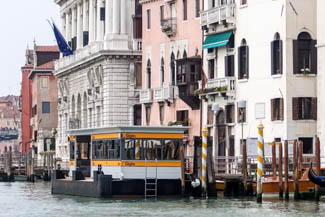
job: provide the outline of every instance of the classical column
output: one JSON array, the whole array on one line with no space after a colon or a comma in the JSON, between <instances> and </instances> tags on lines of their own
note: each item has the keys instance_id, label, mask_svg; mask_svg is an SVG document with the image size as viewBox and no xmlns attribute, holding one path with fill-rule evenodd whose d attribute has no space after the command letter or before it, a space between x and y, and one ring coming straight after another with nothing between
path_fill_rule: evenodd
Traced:
<instances>
[{"instance_id":1,"label":"classical column","mask_svg":"<svg viewBox=\"0 0 325 217\"><path fill-rule=\"evenodd\" d=\"M76 26L77 28L76 23L76 9L74 6L72 9L72 22L71 20L72 26L72 38L76 37L77 33L76 35L77 30L76 32L77 29Z\"/></svg>"},{"instance_id":2,"label":"classical column","mask_svg":"<svg viewBox=\"0 0 325 217\"><path fill-rule=\"evenodd\" d=\"M113 0L113 34L119 34L120 32L120 6L119 8L120 4L120 0Z\"/></svg>"},{"instance_id":3,"label":"classical column","mask_svg":"<svg viewBox=\"0 0 325 217\"><path fill-rule=\"evenodd\" d=\"M113 21L112 17L113 9L113 0L106 0L105 11L105 37L109 37L107 36L112 33L113 27Z\"/></svg>"},{"instance_id":4,"label":"classical column","mask_svg":"<svg viewBox=\"0 0 325 217\"><path fill-rule=\"evenodd\" d=\"M82 16L81 18L82 5L78 3L77 8L77 49L83 48L82 47L82 38L83 40L82 33Z\"/></svg>"},{"instance_id":5,"label":"classical column","mask_svg":"<svg viewBox=\"0 0 325 217\"><path fill-rule=\"evenodd\" d=\"M88 33L89 34L88 30L89 26L89 18L87 10L88 9L87 5L88 1L87 0L83 0L83 28L82 27L83 31L82 44L83 45L89 44L84 42L86 41L87 42L89 41L85 38L89 37Z\"/></svg>"},{"instance_id":6,"label":"classical column","mask_svg":"<svg viewBox=\"0 0 325 217\"><path fill-rule=\"evenodd\" d=\"M69 9L66 13L66 34L65 38L66 36L66 41L69 42L71 41L71 14Z\"/></svg>"},{"instance_id":7,"label":"classical column","mask_svg":"<svg viewBox=\"0 0 325 217\"><path fill-rule=\"evenodd\" d=\"M102 41L103 39L103 29L104 21L101 20L101 9L103 6L103 1L101 0L97 0L97 35L96 40L98 41Z\"/></svg>"},{"instance_id":8,"label":"classical column","mask_svg":"<svg viewBox=\"0 0 325 217\"><path fill-rule=\"evenodd\" d=\"M94 26L94 0L89 0L89 41L90 43L94 41L95 37Z\"/></svg>"},{"instance_id":9,"label":"classical column","mask_svg":"<svg viewBox=\"0 0 325 217\"><path fill-rule=\"evenodd\" d=\"M122 34L126 34L127 30L127 22L126 24L127 18L126 13L127 9L126 0L121 0L121 5L120 9L121 13L120 16L121 14L120 32Z\"/></svg>"},{"instance_id":10,"label":"classical column","mask_svg":"<svg viewBox=\"0 0 325 217\"><path fill-rule=\"evenodd\" d=\"M67 17L66 13L63 13L61 17L61 32L64 37L66 36L66 17Z\"/></svg>"}]
</instances>

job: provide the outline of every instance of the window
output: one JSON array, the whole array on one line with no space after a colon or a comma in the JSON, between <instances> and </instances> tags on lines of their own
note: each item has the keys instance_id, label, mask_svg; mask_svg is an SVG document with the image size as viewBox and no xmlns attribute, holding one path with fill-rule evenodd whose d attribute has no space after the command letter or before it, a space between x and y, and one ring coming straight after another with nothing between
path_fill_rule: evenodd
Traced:
<instances>
[{"instance_id":1,"label":"window","mask_svg":"<svg viewBox=\"0 0 325 217\"><path fill-rule=\"evenodd\" d=\"M210 54L214 52L214 48L208 48L207 50L208 54Z\"/></svg>"},{"instance_id":2,"label":"window","mask_svg":"<svg viewBox=\"0 0 325 217\"><path fill-rule=\"evenodd\" d=\"M163 86L164 80L164 60L165 59L161 58L160 71L161 82L161 86Z\"/></svg>"},{"instance_id":3,"label":"window","mask_svg":"<svg viewBox=\"0 0 325 217\"><path fill-rule=\"evenodd\" d=\"M151 87L151 62L149 59L147 62L147 88L150 89Z\"/></svg>"},{"instance_id":4,"label":"window","mask_svg":"<svg viewBox=\"0 0 325 217\"><path fill-rule=\"evenodd\" d=\"M142 88L142 64L141 62L139 63L135 63L135 67L136 79L136 87L138 88Z\"/></svg>"},{"instance_id":5,"label":"window","mask_svg":"<svg viewBox=\"0 0 325 217\"><path fill-rule=\"evenodd\" d=\"M151 10L149 9L147 9L147 29L151 29Z\"/></svg>"},{"instance_id":6,"label":"window","mask_svg":"<svg viewBox=\"0 0 325 217\"><path fill-rule=\"evenodd\" d=\"M247 0L241 0L241 5L246 5L247 4Z\"/></svg>"},{"instance_id":7,"label":"window","mask_svg":"<svg viewBox=\"0 0 325 217\"><path fill-rule=\"evenodd\" d=\"M41 88L48 88L48 77L41 77Z\"/></svg>"},{"instance_id":8,"label":"window","mask_svg":"<svg viewBox=\"0 0 325 217\"><path fill-rule=\"evenodd\" d=\"M214 115L215 117L214 112L212 109L212 106L211 105L209 106L208 107L207 122L208 125L212 125L214 122Z\"/></svg>"},{"instance_id":9,"label":"window","mask_svg":"<svg viewBox=\"0 0 325 217\"><path fill-rule=\"evenodd\" d=\"M280 40L280 35L277 33L276 32L275 39L275 40L271 42L271 75L282 74L282 40Z\"/></svg>"},{"instance_id":10,"label":"window","mask_svg":"<svg viewBox=\"0 0 325 217\"><path fill-rule=\"evenodd\" d=\"M317 48L315 47L317 42L316 40L312 40L310 35L306 32L303 32L298 35L298 40L293 40L293 54L294 74L317 74Z\"/></svg>"},{"instance_id":11,"label":"window","mask_svg":"<svg viewBox=\"0 0 325 217\"><path fill-rule=\"evenodd\" d=\"M184 126L188 126L188 110L180 110L182 111L177 111L176 114L177 122L179 122L179 124Z\"/></svg>"},{"instance_id":12,"label":"window","mask_svg":"<svg viewBox=\"0 0 325 217\"><path fill-rule=\"evenodd\" d=\"M187 20L187 0L183 0L183 19L184 21Z\"/></svg>"},{"instance_id":13,"label":"window","mask_svg":"<svg viewBox=\"0 0 325 217\"><path fill-rule=\"evenodd\" d=\"M134 125L139 125L137 126L141 125L142 113L141 115L142 111L141 105L135 105L134 108Z\"/></svg>"},{"instance_id":14,"label":"window","mask_svg":"<svg viewBox=\"0 0 325 217\"><path fill-rule=\"evenodd\" d=\"M146 116L146 125L149 126L150 124L151 109L150 106L146 106L145 108Z\"/></svg>"},{"instance_id":15,"label":"window","mask_svg":"<svg viewBox=\"0 0 325 217\"><path fill-rule=\"evenodd\" d=\"M92 154L93 155L92 158L94 160L104 160L108 159L109 160L120 159L120 141L118 140L102 140L98 141L93 141L92 144L93 149Z\"/></svg>"},{"instance_id":16,"label":"window","mask_svg":"<svg viewBox=\"0 0 325 217\"><path fill-rule=\"evenodd\" d=\"M209 61L208 59L208 71L209 79L214 79L214 72L215 74L214 69L215 67L214 66L215 60L214 59L210 59Z\"/></svg>"},{"instance_id":17,"label":"window","mask_svg":"<svg viewBox=\"0 0 325 217\"><path fill-rule=\"evenodd\" d=\"M176 72L175 65L175 56L173 52L172 52L170 60L170 64L171 76L171 84L174 85L175 85L175 70Z\"/></svg>"},{"instance_id":18,"label":"window","mask_svg":"<svg viewBox=\"0 0 325 217\"><path fill-rule=\"evenodd\" d=\"M225 106L226 114L226 123L235 123L235 105L231 104Z\"/></svg>"},{"instance_id":19,"label":"window","mask_svg":"<svg viewBox=\"0 0 325 217\"><path fill-rule=\"evenodd\" d=\"M234 55L229 55L231 56L225 56L225 76L228 77L233 77L234 75Z\"/></svg>"},{"instance_id":20,"label":"window","mask_svg":"<svg viewBox=\"0 0 325 217\"><path fill-rule=\"evenodd\" d=\"M160 25L163 26L164 14L164 5L161 5L160 8L160 22L161 20Z\"/></svg>"},{"instance_id":21,"label":"window","mask_svg":"<svg viewBox=\"0 0 325 217\"><path fill-rule=\"evenodd\" d=\"M164 104L160 104L159 107L159 112L160 124L163 125L164 117Z\"/></svg>"},{"instance_id":22,"label":"window","mask_svg":"<svg viewBox=\"0 0 325 217\"><path fill-rule=\"evenodd\" d=\"M274 98L276 99L271 99L271 121L282 120L284 119L283 114L283 98Z\"/></svg>"},{"instance_id":23,"label":"window","mask_svg":"<svg viewBox=\"0 0 325 217\"><path fill-rule=\"evenodd\" d=\"M50 113L50 102L42 102L42 113L45 114Z\"/></svg>"},{"instance_id":24,"label":"window","mask_svg":"<svg viewBox=\"0 0 325 217\"><path fill-rule=\"evenodd\" d=\"M303 150L303 154L311 154L315 153L313 151L313 138L311 137L307 138L309 137L304 137L306 138L299 138L299 141L302 141Z\"/></svg>"},{"instance_id":25,"label":"window","mask_svg":"<svg viewBox=\"0 0 325 217\"><path fill-rule=\"evenodd\" d=\"M238 123L245 122L246 122L246 113L247 107L243 108L242 111L238 108L238 102L237 105L237 113Z\"/></svg>"},{"instance_id":26,"label":"window","mask_svg":"<svg viewBox=\"0 0 325 217\"><path fill-rule=\"evenodd\" d=\"M292 108L293 116L293 120L317 120L317 98L315 97L294 97L292 101Z\"/></svg>"},{"instance_id":27,"label":"window","mask_svg":"<svg viewBox=\"0 0 325 217\"><path fill-rule=\"evenodd\" d=\"M200 17L200 0L195 0L195 17Z\"/></svg>"},{"instance_id":28,"label":"window","mask_svg":"<svg viewBox=\"0 0 325 217\"><path fill-rule=\"evenodd\" d=\"M34 117L37 113L37 105L34 105L32 108L32 117Z\"/></svg>"},{"instance_id":29,"label":"window","mask_svg":"<svg viewBox=\"0 0 325 217\"><path fill-rule=\"evenodd\" d=\"M249 77L249 50L245 39L243 39L241 44L242 44L238 49L238 79L248 79Z\"/></svg>"}]
</instances>

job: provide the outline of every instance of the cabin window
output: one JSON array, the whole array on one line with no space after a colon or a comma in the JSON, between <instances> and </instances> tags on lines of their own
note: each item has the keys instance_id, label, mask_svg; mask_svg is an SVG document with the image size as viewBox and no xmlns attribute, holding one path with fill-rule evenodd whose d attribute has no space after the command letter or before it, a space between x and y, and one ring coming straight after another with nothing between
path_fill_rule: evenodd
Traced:
<instances>
[{"instance_id":1,"label":"cabin window","mask_svg":"<svg viewBox=\"0 0 325 217\"><path fill-rule=\"evenodd\" d=\"M101 140L97 141L93 141L92 143L93 149L93 160L111 160L120 159L120 140Z\"/></svg>"}]
</instances>

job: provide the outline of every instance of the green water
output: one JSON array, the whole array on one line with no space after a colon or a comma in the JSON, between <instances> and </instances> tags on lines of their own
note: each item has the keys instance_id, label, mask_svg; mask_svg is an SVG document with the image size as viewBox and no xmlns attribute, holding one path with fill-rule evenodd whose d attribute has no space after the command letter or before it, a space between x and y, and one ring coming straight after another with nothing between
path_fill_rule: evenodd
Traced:
<instances>
[{"instance_id":1,"label":"green water","mask_svg":"<svg viewBox=\"0 0 325 217\"><path fill-rule=\"evenodd\" d=\"M239 217L244 216L255 217L267 217L288 216L293 217L297 216L306 217L325 216L325 201L315 202L304 201L296 202L292 200L288 202L269 197L264 199L262 204L258 204L252 199L210 199L206 200L196 199L177 199L167 200L169 199L157 200L131 199L127 200L107 199L101 199L81 197L76 197L60 195L51 195L50 190L50 183L39 182L35 183L22 183L16 182L14 183L0 183L0 216L17 216L22 217L26 216L30 217L37 216L80 216L84 217L99 216L184 216L206 216Z\"/></svg>"}]
</instances>

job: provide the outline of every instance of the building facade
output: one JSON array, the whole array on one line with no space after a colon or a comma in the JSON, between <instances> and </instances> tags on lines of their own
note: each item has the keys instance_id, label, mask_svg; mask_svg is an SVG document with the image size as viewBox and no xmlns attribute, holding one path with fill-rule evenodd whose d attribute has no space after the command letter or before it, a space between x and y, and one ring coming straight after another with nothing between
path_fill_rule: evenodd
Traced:
<instances>
[{"instance_id":1,"label":"building facade","mask_svg":"<svg viewBox=\"0 0 325 217\"><path fill-rule=\"evenodd\" d=\"M205 36L203 44L204 54L204 71L208 79L204 90L200 90L200 97L204 99L203 112L203 123L208 126L210 135L214 137L214 149L213 153L215 157L234 156L241 156L241 138L248 143L257 138L257 127L260 122L264 125L265 153L269 155L270 148L267 144L274 141L294 140L298 139L303 141L303 154L307 156L315 153L314 144L317 131L317 50L315 46L317 38L316 23L316 1L287 0L273 1L243 0L238 1L228 0L220 1L204 0L204 9L201 13L201 26Z\"/></svg>"},{"instance_id":2,"label":"building facade","mask_svg":"<svg viewBox=\"0 0 325 217\"><path fill-rule=\"evenodd\" d=\"M141 7L137 0L59 0L55 1L61 7L62 26L62 32L74 52L73 55L60 58L55 64L55 75L58 80L58 119L57 156L63 160L69 160L68 137L66 131L70 129L87 129L120 125L135 125L134 113L139 96L137 89L136 74L141 68Z\"/></svg>"},{"instance_id":3,"label":"building facade","mask_svg":"<svg viewBox=\"0 0 325 217\"><path fill-rule=\"evenodd\" d=\"M57 108L58 102L58 92L57 83L56 79L53 74L54 66L54 61L59 58L59 52L56 46L52 47L48 46L49 47L43 47L43 51L47 51L50 57L49 61L44 62L46 63L39 64L31 70L31 72L28 77L31 81L31 99L32 111L30 123L32 130L32 138L33 144L37 149L37 161L39 165L43 165L43 153L53 151L51 152L55 152L55 139L56 133L58 112ZM39 46L36 50L42 50Z\"/></svg>"},{"instance_id":4,"label":"building facade","mask_svg":"<svg viewBox=\"0 0 325 217\"><path fill-rule=\"evenodd\" d=\"M202 1L192 1L188 0L178 1L165 1L161 0L153 1L143 0L139 2L142 4L143 24L142 79L142 89L140 93L140 101L142 105L142 125L162 126L181 125L190 127L187 134L187 138L184 141L187 156L193 156L193 147L195 142L200 143L199 139L200 133L200 101L198 95L195 95L195 90L198 89L198 82L201 76L202 60L201 56L202 34L200 30L200 10L202 7Z\"/></svg>"}]
</instances>

